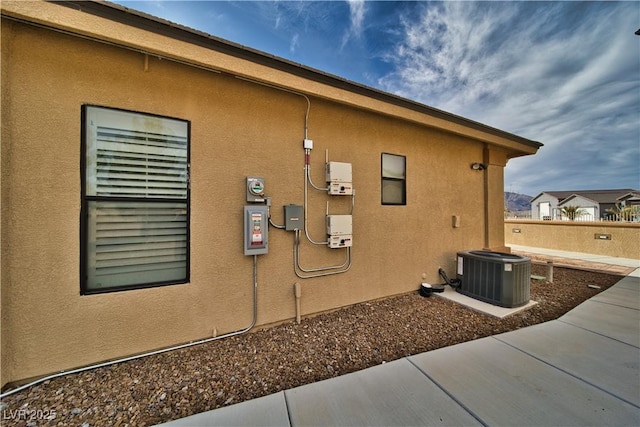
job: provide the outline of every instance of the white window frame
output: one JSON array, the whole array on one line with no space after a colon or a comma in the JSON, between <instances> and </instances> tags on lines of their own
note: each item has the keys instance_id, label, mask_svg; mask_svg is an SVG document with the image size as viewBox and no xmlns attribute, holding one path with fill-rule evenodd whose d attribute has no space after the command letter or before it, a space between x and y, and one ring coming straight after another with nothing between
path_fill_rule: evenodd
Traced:
<instances>
[{"instance_id":1,"label":"white window frame","mask_svg":"<svg viewBox=\"0 0 640 427\"><path fill-rule=\"evenodd\" d=\"M407 201L406 188L406 156L387 153L381 153L381 205L406 205Z\"/></svg>"},{"instance_id":2,"label":"white window frame","mask_svg":"<svg viewBox=\"0 0 640 427\"><path fill-rule=\"evenodd\" d=\"M143 113L85 104L82 108L82 182L81 243L81 294L91 294L174 284L188 283L190 270L190 214L189 162L190 144L190 121Z\"/></svg>"}]
</instances>

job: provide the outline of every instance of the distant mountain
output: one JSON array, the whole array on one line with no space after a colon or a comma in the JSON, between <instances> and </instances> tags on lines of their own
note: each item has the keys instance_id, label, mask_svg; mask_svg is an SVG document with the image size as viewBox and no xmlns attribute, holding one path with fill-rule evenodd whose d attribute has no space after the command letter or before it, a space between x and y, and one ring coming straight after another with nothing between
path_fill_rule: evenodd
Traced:
<instances>
[{"instance_id":1,"label":"distant mountain","mask_svg":"<svg viewBox=\"0 0 640 427\"><path fill-rule=\"evenodd\" d=\"M504 192L505 208L512 212L529 211L531 207L530 203L533 197L528 195L516 193L508 192Z\"/></svg>"}]
</instances>

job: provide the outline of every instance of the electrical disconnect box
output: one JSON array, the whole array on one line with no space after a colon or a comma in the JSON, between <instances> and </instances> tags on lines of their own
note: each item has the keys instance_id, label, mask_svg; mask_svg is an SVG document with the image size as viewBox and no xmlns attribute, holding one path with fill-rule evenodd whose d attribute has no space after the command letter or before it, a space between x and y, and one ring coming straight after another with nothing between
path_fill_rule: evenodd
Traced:
<instances>
[{"instance_id":1,"label":"electrical disconnect box","mask_svg":"<svg viewBox=\"0 0 640 427\"><path fill-rule=\"evenodd\" d=\"M335 248L352 247L352 215L327 215L326 220L326 229L328 236L328 248Z\"/></svg>"},{"instance_id":2,"label":"electrical disconnect box","mask_svg":"<svg viewBox=\"0 0 640 427\"><path fill-rule=\"evenodd\" d=\"M353 195L352 176L352 167L351 163L333 162L328 162L326 165L326 181L328 184L328 194L333 195Z\"/></svg>"},{"instance_id":3,"label":"electrical disconnect box","mask_svg":"<svg viewBox=\"0 0 640 427\"><path fill-rule=\"evenodd\" d=\"M268 253L268 207L265 205L244 205L244 255L256 255Z\"/></svg>"},{"instance_id":4,"label":"electrical disconnect box","mask_svg":"<svg viewBox=\"0 0 640 427\"><path fill-rule=\"evenodd\" d=\"M300 230L304 230L303 223L304 225L303 216L303 206L290 204L284 206L285 214L285 230L289 231Z\"/></svg>"},{"instance_id":5,"label":"electrical disconnect box","mask_svg":"<svg viewBox=\"0 0 640 427\"><path fill-rule=\"evenodd\" d=\"M264 178L260 177L247 177L246 181L246 201L254 203L264 202L266 200L264 199L265 183Z\"/></svg>"}]
</instances>

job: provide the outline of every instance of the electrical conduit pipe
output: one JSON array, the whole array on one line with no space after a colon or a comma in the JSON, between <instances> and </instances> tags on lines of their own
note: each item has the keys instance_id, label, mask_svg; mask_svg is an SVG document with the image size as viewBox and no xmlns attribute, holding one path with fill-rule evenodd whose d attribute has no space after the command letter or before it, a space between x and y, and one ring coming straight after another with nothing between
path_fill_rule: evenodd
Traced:
<instances>
[{"instance_id":1,"label":"electrical conduit pipe","mask_svg":"<svg viewBox=\"0 0 640 427\"><path fill-rule=\"evenodd\" d=\"M113 365L167 352L181 349L214 341L221 339L243 334L251 330L255 325L257 321L257 289L258 285L257 278L257 255L253 255L253 316L250 325L243 329L215 337L208 338L188 343L128 357L109 361L67 371L63 371L43 377L1 394L0 399L4 398L33 386L42 383L46 381L64 376L83 372L99 368Z\"/></svg>"}]
</instances>

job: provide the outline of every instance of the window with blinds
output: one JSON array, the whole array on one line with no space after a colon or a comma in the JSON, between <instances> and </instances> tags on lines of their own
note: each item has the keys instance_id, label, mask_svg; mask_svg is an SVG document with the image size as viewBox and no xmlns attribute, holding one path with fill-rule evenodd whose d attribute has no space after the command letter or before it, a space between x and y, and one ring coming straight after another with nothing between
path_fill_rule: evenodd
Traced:
<instances>
[{"instance_id":1,"label":"window with blinds","mask_svg":"<svg viewBox=\"0 0 640 427\"><path fill-rule=\"evenodd\" d=\"M85 106L83 110L84 185L83 200L83 251L82 288L84 294L167 284L184 283L188 281L189 267L189 123L186 121L94 106Z\"/></svg>"}]
</instances>

